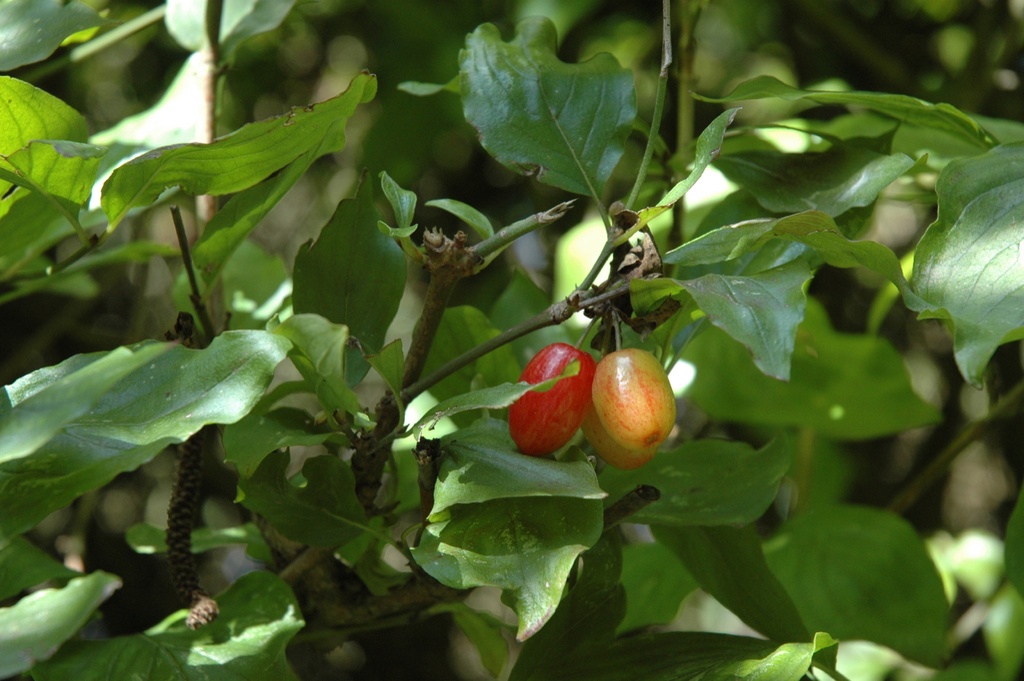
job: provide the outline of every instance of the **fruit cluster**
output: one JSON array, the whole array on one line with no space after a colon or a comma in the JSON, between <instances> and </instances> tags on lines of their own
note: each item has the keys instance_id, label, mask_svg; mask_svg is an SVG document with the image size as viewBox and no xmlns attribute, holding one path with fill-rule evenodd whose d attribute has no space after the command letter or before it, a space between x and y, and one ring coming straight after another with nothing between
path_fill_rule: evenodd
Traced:
<instances>
[{"instance_id":1,"label":"fruit cluster","mask_svg":"<svg viewBox=\"0 0 1024 681\"><path fill-rule=\"evenodd\" d=\"M566 444L580 426L594 450L609 464L620 469L638 468L652 458L673 427L676 415L676 407L673 392L661 364L647 352L634 348L611 352L598 363L586 352L563 343L556 343L543 348L526 366L519 380L534 384L559 376L573 360L581 364L576 375L564 378L546 392L528 392L509 408L509 425L512 438L522 453L534 456L549 454Z\"/></svg>"}]
</instances>

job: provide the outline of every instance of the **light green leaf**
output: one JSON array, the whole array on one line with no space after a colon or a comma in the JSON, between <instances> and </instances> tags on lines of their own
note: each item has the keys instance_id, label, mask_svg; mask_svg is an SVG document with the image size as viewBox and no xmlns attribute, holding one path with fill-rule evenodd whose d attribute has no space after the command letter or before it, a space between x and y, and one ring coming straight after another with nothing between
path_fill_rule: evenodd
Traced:
<instances>
[{"instance_id":1,"label":"light green leaf","mask_svg":"<svg viewBox=\"0 0 1024 681\"><path fill-rule=\"evenodd\" d=\"M110 679L161 679L173 681L207 681L212 678L253 681L294 681L295 677L285 658L285 646L294 634L304 626L298 604L289 587L276 576L266 572L252 572L242 577L217 599L221 614L214 622L194 632L185 626L185 613L181 610L142 634L98 640L78 640L67 643L54 658L33 670L33 677L39 681L63 681L72 677L78 681L106 681Z\"/></svg>"},{"instance_id":2,"label":"light green leaf","mask_svg":"<svg viewBox=\"0 0 1024 681\"><path fill-rule=\"evenodd\" d=\"M1005 548L1005 558L1006 576L1010 583L1014 585L1020 595L1024 596L1024 494L1018 494L1017 500L1007 525Z\"/></svg>"},{"instance_id":3,"label":"light green leaf","mask_svg":"<svg viewBox=\"0 0 1024 681\"><path fill-rule=\"evenodd\" d=\"M358 398L345 381L345 363L346 345L349 338L348 328L343 325L334 324L317 314L296 314L277 327L273 332L291 340L293 349L289 356L301 374L314 389L323 408L330 414L338 410L352 415L362 410Z\"/></svg>"},{"instance_id":4,"label":"light green leaf","mask_svg":"<svg viewBox=\"0 0 1024 681\"><path fill-rule=\"evenodd\" d=\"M239 496L243 505L266 518L276 528L288 537L301 543L334 548L346 543L365 531L366 515L355 496L355 479L350 466L333 455L318 456L307 459L303 465L302 474L305 481L302 487L288 480L286 474L290 458L287 453L279 452L268 455L253 475L239 480Z\"/></svg>"},{"instance_id":5,"label":"light green leaf","mask_svg":"<svg viewBox=\"0 0 1024 681\"><path fill-rule=\"evenodd\" d=\"M80 211L88 201L100 162L100 157L106 152L105 148L78 142L45 140L32 142L12 154L0 157L0 179L27 188L44 196L72 225L81 230L78 218Z\"/></svg>"},{"instance_id":6,"label":"light green leaf","mask_svg":"<svg viewBox=\"0 0 1024 681\"><path fill-rule=\"evenodd\" d=\"M835 506L806 513L787 522L765 548L769 565L792 597L803 620L812 629L826 629L839 638L868 640L891 648L908 658L930 667L940 666L946 655L946 628L949 611L942 583L923 543L909 524L898 517L877 509Z\"/></svg>"},{"instance_id":7,"label":"light green leaf","mask_svg":"<svg viewBox=\"0 0 1024 681\"><path fill-rule=\"evenodd\" d=\"M0 52L0 71L12 71L16 68L43 60L57 50L65 39L75 33L91 28L109 25L113 22L103 18L91 7L77 0L62 2L58 0L12 0L0 4L0 44L3 48Z\"/></svg>"},{"instance_id":8,"label":"light green leaf","mask_svg":"<svg viewBox=\"0 0 1024 681\"><path fill-rule=\"evenodd\" d=\"M294 0L226 0L223 4L219 38L219 47L222 61L229 61L239 44L245 39L277 28L294 5ZM206 0L169 0L165 20L168 30L180 45L194 52L201 50L206 40L205 22Z\"/></svg>"},{"instance_id":9,"label":"light green leaf","mask_svg":"<svg viewBox=\"0 0 1024 681\"><path fill-rule=\"evenodd\" d=\"M11 607L0 608L0 675L6 678L30 669L37 663L48 659L90 619L95 611L122 583L115 575L95 571L87 576L71 579L64 588L39 590L23 598Z\"/></svg>"},{"instance_id":10,"label":"light green leaf","mask_svg":"<svg viewBox=\"0 0 1024 681\"><path fill-rule=\"evenodd\" d=\"M482 240L493 236L494 231L490 221L486 216L474 207L462 202L451 199L437 199L426 202L426 206L435 207L454 215L473 229Z\"/></svg>"},{"instance_id":11,"label":"light green leaf","mask_svg":"<svg viewBox=\"0 0 1024 681\"><path fill-rule=\"evenodd\" d=\"M467 44L460 56L460 82L465 118L478 130L483 147L499 162L516 172L535 176L540 181L569 191L598 198L620 158L637 112L631 72L619 66L613 57L602 53L580 64L565 64L555 54L556 37L554 25L546 18L528 18L518 24L516 37L506 44L493 24L483 24L467 37Z\"/></svg>"},{"instance_id":12,"label":"light green leaf","mask_svg":"<svg viewBox=\"0 0 1024 681\"><path fill-rule=\"evenodd\" d=\"M235 545L245 545L247 553L255 559L269 563L273 562L273 557L259 529L253 523L247 523L237 526L218 529L203 527L195 528L191 534L191 552L197 554L216 548ZM146 523L139 523L129 528L125 533L125 539L131 548L140 554L166 553L167 549L166 542L166 530Z\"/></svg>"},{"instance_id":13,"label":"light green leaf","mask_svg":"<svg viewBox=\"0 0 1024 681\"><path fill-rule=\"evenodd\" d=\"M554 461L542 458L525 456L517 452L508 432L505 422L492 419L482 419L470 427L461 429L444 440L444 456L435 490L435 501L431 516L440 518L443 512L458 504L474 504L491 500L513 497L570 497L586 499L603 499L606 495L599 485L592 465L585 461Z\"/></svg>"},{"instance_id":14,"label":"light green leaf","mask_svg":"<svg viewBox=\"0 0 1024 681\"><path fill-rule=\"evenodd\" d=\"M240 191L258 183L312 149L321 146L326 138L330 147L341 148L344 144L344 125L358 104L370 101L376 92L376 79L368 74L359 74L345 92L325 101L301 109L295 108L288 114L248 125L210 144L194 143L160 148L142 155L117 168L103 185L101 204L113 230L132 207L151 204L166 188L179 187L187 193L220 195Z\"/></svg>"},{"instance_id":15,"label":"light green leaf","mask_svg":"<svg viewBox=\"0 0 1024 681\"><path fill-rule=\"evenodd\" d=\"M392 208L398 225L398 231L403 236L410 236L417 226L413 222L417 198L414 192L404 189L395 182L386 171L382 171L379 175L382 189Z\"/></svg>"},{"instance_id":16,"label":"light green leaf","mask_svg":"<svg viewBox=\"0 0 1024 681\"><path fill-rule=\"evenodd\" d=\"M276 450L293 446L312 446L322 444L331 437L331 433L315 425L313 417L303 409L283 407L267 411L257 408L236 423L228 425L224 430L223 443L226 461L235 465L242 477L251 477L267 455Z\"/></svg>"},{"instance_id":17,"label":"light green leaf","mask_svg":"<svg viewBox=\"0 0 1024 681\"><path fill-rule=\"evenodd\" d=\"M606 468L600 475L601 486L614 501L642 484L656 486L661 493L660 499L629 518L631 522L676 526L737 524L751 522L759 518L774 500L780 481L789 469L792 456L792 445L787 439L776 439L758 451L745 443L712 439L701 439L687 442L672 450L659 452L651 462L641 468L629 471Z\"/></svg>"},{"instance_id":18,"label":"light green leaf","mask_svg":"<svg viewBox=\"0 0 1024 681\"><path fill-rule=\"evenodd\" d=\"M914 290L927 302L922 316L948 319L952 324L956 362L964 378L976 387L981 387L984 369L999 344L1024 337L1024 275L1021 224L1024 219L1024 142L997 147L983 155L951 162L940 174L936 187L939 203L937 220L928 228L917 247L912 278Z\"/></svg>"},{"instance_id":19,"label":"light green leaf","mask_svg":"<svg viewBox=\"0 0 1024 681\"><path fill-rule=\"evenodd\" d=\"M718 158L725 132L728 127L733 121L740 108L731 108L718 115L698 137L694 153L694 166L689 175L673 187L656 205L661 206L669 206L675 203L686 194L699 179L710 164Z\"/></svg>"},{"instance_id":20,"label":"light green leaf","mask_svg":"<svg viewBox=\"0 0 1024 681\"><path fill-rule=\"evenodd\" d=\"M67 580L73 577L80 577L81 573L72 570L57 561L22 537L14 537L8 545L0 549L0 601L5 600L24 590L50 580Z\"/></svg>"},{"instance_id":21,"label":"light green leaf","mask_svg":"<svg viewBox=\"0 0 1024 681\"><path fill-rule=\"evenodd\" d=\"M451 92L456 94L460 94L459 81L459 76L454 76L451 80L446 83L441 84L420 82L416 81L404 81L398 84L397 89L403 92L416 96L430 96L445 91Z\"/></svg>"}]
</instances>

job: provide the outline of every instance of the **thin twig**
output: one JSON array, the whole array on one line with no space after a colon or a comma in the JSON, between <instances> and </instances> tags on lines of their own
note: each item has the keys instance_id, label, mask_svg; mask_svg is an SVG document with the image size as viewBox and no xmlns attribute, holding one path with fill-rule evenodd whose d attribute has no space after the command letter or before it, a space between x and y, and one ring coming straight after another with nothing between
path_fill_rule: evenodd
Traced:
<instances>
[{"instance_id":1,"label":"thin twig","mask_svg":"<svg viewBox=\"0 0 1024 681\"><path fill-rule=\"evenodd\" d=\"M190 298L202 328L203 338L202 345L213 338L214 328L212 321L202 301L202 297L195 272L188 239L181 216L180 209L176 206L171 206L170 209L183 261L191 289Z\"/></svg>"},{"instance_id":2,"label":"thin twig","mask_svg":"<svg viewBox=\"0 0 1024 681\"><path fill-rule=\"evenodd\" d=\"M604 530L609 529L617 525L649 505L660 499L660 490L650 485L638 485L638 486L608 507L604 510Z\"/></svg>"}]
</instances>

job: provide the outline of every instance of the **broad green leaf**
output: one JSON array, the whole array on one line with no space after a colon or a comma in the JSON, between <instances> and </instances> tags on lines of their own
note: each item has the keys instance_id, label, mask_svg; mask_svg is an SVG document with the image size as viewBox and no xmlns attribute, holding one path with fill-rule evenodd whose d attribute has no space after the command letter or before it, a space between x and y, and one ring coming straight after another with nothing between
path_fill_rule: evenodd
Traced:
<instances>
[{"instance_id":1,"label":"broad green leaf","mask_svg":"<svg viewBox=\"0 0 1024 681\"><path fill-rule=\"evenodd\" d=\"M641 484L654 485L661 493L660 499L629 518L631 522L676 526L740 524L754 521L761 516L774 500L781 479L788 471L792 455L790 442L779 438L758 451L743 442L710 439L690 440L673 450L659 452L651 462L641 468L629 472L606 467L600 476L601 485L611 500L618 499Z\"/></svg>"},{"instance_id":2,"label":"broad green leaf","mask_svg":"<svg viewBox=\"0 0 1024 681\"><path fill-rule=\"evenodd\" d=\"M108 573L95 572L88 575L70 580L64 588L39 590L23 598L11 607L0 608L0 676L11 677L31 668L37 663L49 658L89 620L95 611L121 584L120 579Z\"/></svg>"},{"instance_id":3,"label":"broad green leaf","mask_svg":"<svg viewBox=\"0 0 1024 681\"><path fill-rule=\"evenodd\" d=\"M753 681L798 681L805 678L815 653L835 647L836 641L826 634L815 635L813 642L796 642L780 645L772 641L724 634L696 632L669 632L632 636L620 639L609 646L577 656L571 653L558 655L550 666L533 675L522 677L522 681L617 681L634 678L650 681L677 681L685 679L699 679L703 681L734 681L746 679Z\"/></svg>"},{"instance_id":4,"label":"broad green leaf","mask_svg":"<svg viewBox=\"0 0 1024 681\"><path fill-rule=\"evenodd\" d=\"M1024 640L1019 633L1024 630L1024 597L1011 585L1006 584L991 598L989 611L982 627L985 643L1000 678L1007 681L1019 678L1024 665Z\"/></svg>"},{"instance_id":5,"label":"broad green leaf","mask_svg":"<svg viewBox=\"0 0 1024 681\"><path fill-rule=\"evenodd\" d=\"M74 233L71 225L60 211L56 203L48 201L42 194L17 187L7 198L0 202L0 280L9 281L19 274L26 273L36 274L50 266L51 262L43 257L46 252L66 237ZM17 297L7 292L0 295L0 303ZM10 188L9 183L0 183Z\"/></svg>"},{"instance_id":6,"label":"broad green leaf","mask_svg":"<svg viewBox=\"0 0 1024 681\"><path fill-rule=\"evenodd\" d=\"M509 647L503 633L507 628L505 624L491 615L473 610L460 601L446 606L444 610L451 614L454 622L473 645L479 654L482 665L495 679L500 677L509 655Z\"/></svg>"},{"instance_id":7,"label":"broad green leaf","mask_svg":"<svg viewBox=\"0 0 1024 681\"><path fill-rule=\"evenodd\" d=\"M941 581L923 543L909 524L897 516L876 509L847 506L833 506L809 512L788 521L766 547L767 560L772 570L791 595L804 622L812 629L825 629L838 638L868 640L894 649L905 657L931 667L939 667L946 655L946 627L949 610Z\"/></svg>"},{"instance_id":8,"label":"broad green leaf","mask_svg":"<svg viewBox=\"0 0 1024 681\"><path fill-rule=\"evenodd\" d=\"M936 187L939 202L937 219L927 230L916 250L912 280L914 289L928 303L922 315L947 319L952 323L956 361L962 375L974 386L981 387L984 368L1000 343L1024 337L1024 269L1021 258L1022 243L1021 224L1024 219L1024 142L997 147L983 155L951 162L940 174Z\"/></svg>"},{"instance_id":9,"label":"broad green leaf","mask_svg":"<svg viewBox=\"0 0 1024 681\"><path fill-rule=\"evenodd\" d=\"M1000 676L990 664L984 661L975 659L956 661L949 666L930 677L931 681L1010 681L1005 677Z\"/></svg>"},{"instance_id":10,"label":"broad green leaf","mask_svg":"<svg viewBox=\"0 0 1024 681\"><path fill-rule=\"evenodd\" d=\"M716 102L732 102L755 99L778 98L788 101L807 100L818 104L848 106L860 109L867 109L903 122L955 135L981 148L991 147L991 139L987 132L972 118L949 104L934 104L905 95L884 93L852 91L847 92L829 91L801 90L785 84L771 76L758 76L739 85L725 97L719 98L697 97L703 101Z\"/></svg>"},{"instance_id":11,"label":"broad green leaf","mask_svg":"<svg viewBox=\"0 0 1024 681\"><path fill-rule=\"evenodd\" d=\"M503 601L515 611L519 619L517 639L524 640L537 632L552 615L560 600L566 580L579 554L597 542L602 530L601 501L563 496L502 498L474 504L461 504L448 508L445 521L427 524L419 546L413 549L414 559L428 574L449 587L462 589L487 585L502 588Z\"/></svg>"},{"instance_id":12,"label":"broad green leaf","mask_svg":"<svg viewBox=\"0 0 1024 681\"><path fill-rule=\"evenodd\" d=\"M268 455L253 476L239 479L239 497L243 505L266 518L271 524L289 538L302 543L333 548L346 543L366 530L366 515L355 496L355 479L350 466L333 455L316 456L306 460L302 469L304 484L300 486L286 478L286 473L290 459L287 453L279 452Z\"/></svg>"},{"instance_id":13,"label":"broad green leaf","mask_svg":"<svg viewBox=\"0 0 1024 681\"><path fill-rule=\"evenodd\" d=\"M294 0L226 0L223 4L219 38L219 47L222 61L229 61L239 44L247 38L275 29L279 26L294 4ZM199 51L205 43L205 26L206 0L169 0L165 20L169 32L180 45L194 52Z\"/></svg>"},{"instance_id":14,"label":"broad green leaf","mask_svg":"<svg viewBox=\"0 0 1024 681\"><path fill-rule=\"evenodd\" d=\"M66 140L76 142L85 142L88 135L87 123L82 115L59 99L27 83L8 76L0 76L0 99L5 105L0 108L0 156L9 156L35 140ZM0 181L0 187L5 193L10 185Z\"/></svg>"},{"instance_id":15,"label":"broad green leaf","mask_svg":"<svg viewBox=\"0 0 1024 681\"><path fill-rule=\"evenodd\" d=\"M854 144L838 144L823 152L811 152L800 154L784 154L777 152L751 151L722 155L715 166L730 180L752 193L766 210L777 213L795 213L808 210L819 210L835 218L852 208L871 205L882 190L914 165L914 160L903 153L885 155Z\"/></svg>"},{"instance_id":16,"label":"broad green leaf","mask_svg":"<svg viewBox=\"0 0 1024 681\"><path fill-rule=\"evenodd\" d=\"M1007 579L1015 586L1019 594L1024 596L1024 494L1019 494L1007 526L1005 548L1005 562Z\"/></svg>"},{"instance_id":17,"label":"broad green leaf","mask_svg":"<svg viewBox=\"0 0 1024 681\"><path fill-rule=\"evenodd\" d=\"M437 199L426 202L426 206L439 208L458 218L470 227L482 240L493 236L494 231L490 221L486 216L474 207L462 202L451 199Z\"/></svg>"},{"instance_id":18,"label":"broad green leaf","mask_svg":"<svg viewBox=\"0 0 1024 681\"><path fill-rule=\"evenodd\" d=\"M752 628L773 640L790 642L810 640L811 636L794 602L782 584L768 568L757 532L752 524L741 528L725 526L713 527L653 527L656 539L673 551L705 590Z\"/></svg>"},{"instance_id":19,"label":"broad green leaf","mask_svg":"<svg viewBox=\"0 0 1024 681\"><path fill-rule=\"evenodd\" d=\"M266 572L253 572L243 576L226 591L217 597L220 615L214 622L194 632L185 627L185 611L179 611L144 633L101 640L78 640L69 642L50 661L32 670L36 681L62 681L73 678L79 681L106 681L110 679L159 679L171 681L206 681L212 679L256 681L295 681L285 657L285 644L304 626L298 604L289 587L276 576Z\"/></svg>"},{"instance_id":20,"label":"broad green leaf","mask_svg":"<svg viewBox=\"0 0 1024 681\"><path fill-rule=\"evenodd\" d=\"M668 206L674 204L685 195L700 178L709 165L718 158L725 132L728 127L733 121L739 108L732 108L718 115L699 136L694 150L694 167L686 178L678 183L658 202L657 206Z\"/></svg>"},{"instance_id":21,"label":"broad green leaf","mask_svg":"<svg viewBox=\"0 0 1024 681\"><path fill-rule=\"evenodd\" d=\"M67 580L73 577L81 577L80 573L66 567L22 537L14 537L10 543L0 549L0 601L6 600L24 590L50 580Z\"/></svg>"},{"instance_id":22,"label":"broad green leaf","mask_svg":"<svg viewBox=\"0 0 1024 681\"><path fill-rule=\"evenodd\" d=\"M756 368L745 349L716 329L710 328L692 340L683 357L696 366L696 376L688 391L688 397L714 418L727 421L774 426L797 426L810 428L830 438L862 441L939 421L939 413L914 393L900 354L882 337L838 333L832 328L822 307L811 298L808 302L804 323L799 327L789 383L767 377Z\"/></svg>"},{"instance_id":23,"label":"broad green leaf","mask_svg":"<svg viewBox=\"0 0 1024 681\"><path fill-rule=\"evenodd\" d=\"M179 187L188 194L229 194L253 186L329 139L329 146L339 148L344 144L344 127L338 121L347 121L358 104L370 101L376 92L376 79L368 74L359 74L344 93L314 105L294 109L288 114L248 125L209 144L194 143L160 148L140 156L117 168L103 185L101 204L110 222L110 230L117 226L132 207L151 204L166 188Z\"/></svg>"},{"instance_id":24,"label":"broad green leaf","mask_svg":"<svg viewBox=\"0 0 1024 681\"><path fill-rule=\"evenodd\" d=\"M354 414L362 410L358 400L345 381L345 365L346 345L349 338L348 328L343 325L334 324L317 314L296 314L277 327L273 332L291 340L293 348L289 355L298 370L313 388L323 408L330 414L338 411Z\"/></svg>"},{"instance_id":25,"label":"broad green leaf","mask_svg":"<svg viewBox=\"0 0 1024 681\"><path fill-rule=\"evenodd\" d=\"M0 515L0 543L32 527L50 513L67 505L81 494L104 485L120 473L132 470L154 457L167 446L184 440L209 423L234 423L249 411L266 389L289 344L285 339L263 332L227 332L217 337L208 349L193 350L176 345L119 381L97 401L89 412L67 423L51 440L28 456L0 463L0 495L4 500L4 513ZM44 387L102 358L104 353L75 356L57 366L39 370L6 388L7 405L0 401L0 415Z\"/></svg>"},{"instance_id":26,"label":"broad green leaf","mask_svg":"<svg viewBox=\"0 0 1024 681\"><path fill-rule=\"evenodd\" d=\"M303 409L283 407L264 412L258 407L237 422L224 428L223 442L225 461L234 464L242 477L250 478L268 454L279 449L294 446L312 446L324 443L332 435L329 431L316 425L312 416Z\"/></svg>"},{"instance_id":27,"label":"broad green leaf","mask_svg":"<svg viewBox=\"0 0 1024 681\"><path fill-rule=\"evenodd\" d=\"M223 296L223 306L230 314L230 328L235 329L265 329L271 319L288 308L292 285L285 263L279 255L269 253L251 239L240 242L223 269L220 289ZM175 291L179 309L191 309L191 302L187 297L183 302ZM188 278L182 275L178 281L184 285ZM191 289L182 286L181 293Z\"/></svg>"},{"instance_id":28,"label":"broad green leaf","mask_svg":"<svg viewBox=\"0 0 1024 681\"><path fill-rule=\"evenodd\" d=\"M0 157L0 179L27 188L44 196L72 225L81 230L78 218L80 212L90 195L100 162L100 158L107 150L103 147L77 142L45 140L32 142L14 153Z\"/></svg>"},{"instance_id":29,"label":"broad green leaf","mask_svg":"<svg viewBox=\"0 0 1024 681\"><path fill-rule=\"evenodd\" d=\"M583 554L577 580L560 603L556 612L543 628L522 647L509 681L533 678L544 674L545 668L555 664L569 651L576 655L582 655L605 648L612 642L616 624L622 619L625 608L623 589L619 582L622 565L622 550L620 534L606 531L596 545Z\"/></svg>"},{"instance_id":30,"label":"broad green leaf","mask_svg":"<svg viewBox=\"0 0 1024 681\"><path fill-rule=\"evenodd\" d=\"M804 316L805 304L804 284L813 276L805 260L798 258L777 267L747 276L709 274L690 280L658 280L653 285L645 280L635 280L631 285L631 293L638 289L657 287L660 295L673 294L672 288L688 293L712 323L746 346L751 353L755 364L766 375L783 380L789 379L797 328Z\"/></svg>"},{"instance_id":31,"label":"broad green leaf","mask_svg":"<svg viewBox=\"0 0 1024 681\"><path fill-rule=\"evenodd\" d=\"M367 353L376 351L384 344L385 334L396 313L405 288L406 263L400 247L378 230L377 223L380 217L374 203L371 182L362 181L354 199L343 200L314 243L301 246L295 260L293 304L297 313L316 313L337 324L345 324ZM357 348L350 348L346 354L346 380L352 387L364 377L369 367Z\"/></svg>"},{"instance_id":32,"label":"broad green leaf","mask_svg":"<svg viewBox=\"0 0 1024 681\"><path fill-rule=\"evenodd\" d=\"M580 64L567 64L557 59L555 27L548 19L535 17L519 22L514 40L504 43L496 26L483 23L469 37L460 57L460 86L465 117L479 132L482 145L494 158L515 172L536 176L539 181L579 194L600 198L604 186L622 155L637 111L631 72L621 67L612 56L602 53Z\"/></svg>"},{"instance_id":33,"label":"broad green leaf","mask_svg":"<svg viewBox=\"0 0 1024 681\"><path fill-rule=\"evenodd\" d=\"M218 529L201 527L194 529L191 534L191 551L196 554L225 546L245 545L248 554L257 559L269 563L273 561L272 555L258 527L252 523L246 523L242 525ZM141 554L165 553L167 549L166 542L166 530L146 523L132 525L125 533L125 539L132 549Z\"/></svg>"},{"instance_id":34,"label":"broad green leaf","mask_svg":"<svg viewBox=\"0 0 1024 681\"><path fill-rule=\"evenodd\" d=\"M440 518L443 512L458 504L471 504L512 497L571 497L585 499L603 499L606 495L599 485L592 465L585 461L556 461L535 457L527 457L517 452L508 432L505 422L492 419L482 419L470 427L462 429L443 440L444 455L435 489L435 500L431 518Z\"/></svg>"},{"instance_id":35,"label":"broad green leaf","mask_svg":"<svg viewBox=\"0 0 1024 681\"><path fill-rule=\"evenodd\" d=\"M394 395L401 393L405 357L403 351L401 337L385 345L377 354L365 355L365 359L377 372L385 382Z\"/></svg>"},{"instance_id":36,"label":"broad green leaf","mask_svg":"<svg viewBox=\"0 0 1024 681\"><path fill-rule=\"evenodd\" d=\"M3 48L0 52L0 71L12 71L16 68L43 60L57 50L65 39L73 34L88 29L114 23L103 18L91 7L80 1L62 2L58 0L12 0L0 4L0 44Z\"/></svg>"},{"instance_id":37,"label":"broad green leaf","mask_svg":"<svg viewBox=\"0 0 1024 681\"><path fill-rule=\"evenodd\" d=\"M163 344L152 344L135 349L119 348L94 361L64 375L51 383L44 383L47 373L36 372L17 381L6 388L6 393L13 406L0 422L0 463L27 456L45 444L63 428L88 415L102 398L122 379L169 350L172 346ZM39 384L36 379L44 379Z\"/></svg>"},{"instance_id":38,"label":"broad green leaf","mask_svg":"<svg viewBox=\"0 0 1024 681\"><path fill-rule=\"evenodd\" d=\"M666 625L676 618L683 599L699 587L696 580L686 569L675 555L661 543L628 544L623 550L622 582L626 593L626 615L616 630L621 634L652 625Z\"/></svg>"}]
</instances>

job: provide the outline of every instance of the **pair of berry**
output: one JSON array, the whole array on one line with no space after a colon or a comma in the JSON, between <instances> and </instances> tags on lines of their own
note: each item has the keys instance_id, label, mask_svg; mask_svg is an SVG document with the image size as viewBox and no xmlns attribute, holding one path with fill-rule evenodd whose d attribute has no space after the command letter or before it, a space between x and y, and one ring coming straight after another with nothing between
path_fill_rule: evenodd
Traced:
<instances>
[{"instance_id":1,"label":"pair of berry","mask_svg":"<svg viewBox=\"0 0 1024 681\"><path fill-rule=\"evenodd\" d=\"M674 396L664 369L652 355L635 347L609 353L597 364L589 353L563 343L556 343L543 348L526 366L519 380L534 384L561 375L570 362L578 360L580 367L576 375L562 379L546 392L529 392L512 405L509 412L510 434L522 453L534 456L549 454L566 444L581 425L587 439L600 457L615 468L632 469L641 466L652 458L673 427L676 415Z\"/></svg>"}]
</instances>

